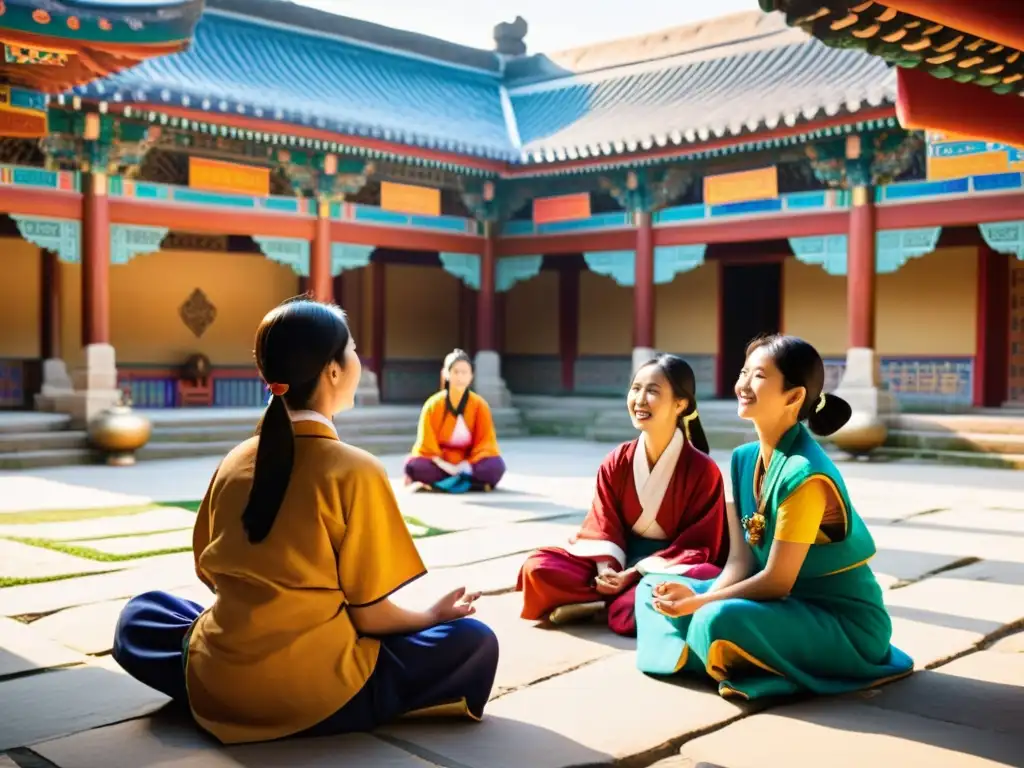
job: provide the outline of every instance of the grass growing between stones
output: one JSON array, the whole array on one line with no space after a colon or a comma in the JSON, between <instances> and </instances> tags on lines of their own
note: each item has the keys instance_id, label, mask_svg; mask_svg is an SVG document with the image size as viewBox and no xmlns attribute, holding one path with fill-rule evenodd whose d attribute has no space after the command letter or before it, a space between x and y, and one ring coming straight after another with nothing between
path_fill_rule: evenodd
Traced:
<instances>
[{"instance_id":1,"label":"grass growing between stones","mask_svg":"<svg viewBox=\"0 0 1024 768\"><path fill-rule=\"evenodd\" d=\"M192 546L175 547L124 554L113 554L90 548L62 542L44 539L24 537L4 537L8 540L26 545L38 547L84 559L100 562L122 562L164 555L175 554L192 551Z\"/></svg>"},{"instance_id":2,"label":"grass growing between stones","mask_svg":"<svg viewBox=\"0 0 1024 768\"><path fill-rule=\"evenodd\" d=\"M61 581L90 576L94 576L114 572L119 569L112 569L109 571L94 571L86 573L63 574L50 576L38 577L12 577L0 576L0 589L11 587L23 586L46 583Z\"/></svg>"},{"instance_id":3,"label":"grass growing between stones","mask_svg":"<svg viewBox=\"0 0 1024 768\"><path fill-rule=\"evenodd\" d=\"M151 503L147 504L119 507L106 507L82 509L37 510L18 512L0 513L0 525L27 525L43 523L49 523L72 522L104 518L136 515L170 505L155 505Z\"/></svg>"}]
</instances>

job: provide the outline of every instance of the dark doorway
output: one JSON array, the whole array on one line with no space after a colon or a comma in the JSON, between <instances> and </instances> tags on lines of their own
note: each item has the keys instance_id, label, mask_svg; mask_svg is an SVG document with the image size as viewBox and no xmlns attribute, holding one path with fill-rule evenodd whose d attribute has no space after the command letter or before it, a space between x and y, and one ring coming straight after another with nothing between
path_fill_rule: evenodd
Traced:
<instances>
[{"instance_id":1,"label":"dark doorway","mask_svg":"<svg viewBox=\"0 0 1024 768\"><path fill-rule=\"evenodd\" d=\"M719 396L724 398L732 396L734 384L744 363L746 345L754 338L763 334L778 333L781 325L781 293L782 265L780 261L771 263L723 265L721 274L722 318L721 348L719 362Z\"/></svg>"}]
</instances>

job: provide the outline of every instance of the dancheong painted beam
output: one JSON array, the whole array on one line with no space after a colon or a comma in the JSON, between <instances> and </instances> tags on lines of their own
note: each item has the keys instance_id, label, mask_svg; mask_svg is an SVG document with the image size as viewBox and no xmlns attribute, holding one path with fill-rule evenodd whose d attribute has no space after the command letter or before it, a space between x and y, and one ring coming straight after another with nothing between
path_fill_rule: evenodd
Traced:
<instances>
[{"instance_id":1,"label":"dancheong painted beam","mask_svg":"<svg viewBox=\"0 0 1024 768\"><path fill-rule=\"evenodd\" d=\"M901 68L898 83L898 112L904 127L960 133L994 141L1018 144L1024 143L1024 131L1020 128L1024 105L1014 100L992 100L993 95L1024 95L1024 6L1016 0L987 0L983 2L953 2L946 0L886 0L882 2L855 0L759 0L765 11L781 11L790 25L799 27L832 46L844 49L859 48Z\"/></svg>"}]
</instances>

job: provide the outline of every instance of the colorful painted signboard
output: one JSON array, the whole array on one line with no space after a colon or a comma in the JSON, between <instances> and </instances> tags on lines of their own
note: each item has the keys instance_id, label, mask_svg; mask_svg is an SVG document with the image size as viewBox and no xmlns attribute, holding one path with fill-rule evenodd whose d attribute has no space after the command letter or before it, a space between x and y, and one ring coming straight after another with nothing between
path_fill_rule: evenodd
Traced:
<instances>
[{"instance_id":1,"label":"colorful painted signboard","mask_svg":"<svg viewBox=\"0 0 1024 768\"><path fill-rule=\"evenodd\" d=\"M982 140L950 133L931 132L927 133L927 176L929 180L942 180L1020 171L1024 171L1024 150L1004 144Z\"/></svg>"},{"instance_id":2,"label":"colorful painted signboard","mask_svg":"<svg viewBox=\"0 0 1024 768\"><path fill-rule=\"evenodd\" d=\"M778 197L778 173L776 166L704 177L704 197L703 201L705 205L720 205L732 203L774 199Z\"/></svg>"},{"instance_id":3,"label":"colorful painted signboard","mask_svg":"<svg viewBox=\"0 0 1024 768\"><path fill-rule=\"evenodd\" d=\"M545 224L557 222L587 219L591 217L591 202L589 193L580 193L535 199L533 203L533 220L535 224Z\"/></svg>"},{"instance_id":4,"label":"colorful painted signboard","mask_svg":"<svg viewBox=\"0 0 1024 768\"><path fill-rule=\"evenodd\" d=\"M270 196L270 169L190 156L189 161L189 187L206 191L236 193L264 197Z\"/></svg>"},{"instance_id":5,"label":"colorful painted signboard","mask_svg":"<svg viewBox=\"0 0 1024 768\"><path fill-rule=\"evenodd\" d=\"M398 212L417 215L441 216L441 195L440 190L426 187L388 182L381 182L381 200L380 205L382 209Z\"/></svg>"}]
</instances>

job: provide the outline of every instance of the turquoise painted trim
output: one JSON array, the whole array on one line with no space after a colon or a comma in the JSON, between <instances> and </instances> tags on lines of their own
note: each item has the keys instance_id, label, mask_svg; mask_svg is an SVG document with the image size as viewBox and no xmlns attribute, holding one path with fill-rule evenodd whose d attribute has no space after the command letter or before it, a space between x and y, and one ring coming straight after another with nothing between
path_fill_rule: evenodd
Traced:
<instances>
[{"instance_id":1,"label":"turquoise painted trim","mask_svg":"<svg viewBox=\"0 0 1024 768\"><path fill-rule=\"evenodd\" d=\"M448 216L432 216L408 214L360 204L352 204L352 211L353 221L369 224L420 229L462 234L475 234L475 221L464 217Z\"/></svg>"},{"instance_id":2,"label":"turquoise painted trim","mask_svg":"<svg viewBox=\"0 0 1024 768\"><path fill-rule=\"evenodd\" d=\"M39 112L46 112L48 109L46 94L36 91L15 87L11 87L10 95L11 107Z\"/></svg>"},{"instance_id":3,"label":"turquoise painted trim","mask_svg":"<svg viewBox=\"0 0 1024 768\"><path fill-rule=\"evenodd\" d=\"M331 274L335 277L347 270L357 269L368 266L376 246L367 245L340 243L333 243L331 249L332 270Z\"/></svg>"},{"instance_id":4,"label":"turquoise painted trim","mask_svg":"<svg viewBox=\"0 0 1024 768\"><path fill-rule=\"evenodd\" d=\"M756 200L719 205L694 204L667 208L655 213L653 219L653 226L660 227L680 225L711 220L733 219L757 214L776 213L804 213L848 210L850 206L850 192L843 190L819 190L787 194L775 199Z\"/></svg>"},{"instance_id":5,"label":"turquoise painted trim","mask_svg":"<svg viewBox=\"0 0 1024 768\"><path fill-rule=\"evenodd\" d=\"M55 3L40 3L36 0L7 0L3 21L4 29L100 46L112 43L123 45L163 45L186 41L190 38L203 9L201 0L178 0L137 2L89 0L59 4ZM39 23L32 15L43 5L48 13L48 22ZM67 23L72 16L77 20L77 25ZM101 28L101 20L108 22L109 26Z\"/></svg>"},{"instance_id":6,"label":"turquoise painted trim","mask_svg":"<svg viewBox=\"0 0 1024 768\"><path fill-rule=\"evenodd\" d=\"M611 277L617 284L631 288L635 283L635 251L603 251L583 254L588 268L595 273Z\"/></svg>"},{"instance_id":7,"label":"turquoise painted trim","mask_svg":"<svg viewBox=\"0 0 1024 768\"><path fill-rule=\"evenodd\" d=\"M480 256L476 254L450 253L440 253L439 257L444 269L474 290L480 290Z\"/></svg>"},{"instance_id":8,"label":"turquoise painted trim","mask_svg":"<svg viewBox=\"0 0 1024 768\"><path fill-rule=\"evenodd\" d=\"M520 220L507 222L502 229L502 236L521 236L570 233L611 229L631 228L633 224L629 214L623 210L595 215L584 219L538 224L534 224L533 220Z\"/></svg>"},{"instance_id":9,"label":"turquoise painted trim","mask_svg":"<svg viewBox=\"0 0 1024 768\"><path fill-rule=\"evenodd\" d=\"M305 213L305 200L296 197L280 196L260 197L248 195L214 192L193 189L186 187L139 181L129 182L119 176L111 179L110 192L111 196L198 206L258 210L266 210L294 214Z\"/></svg>"},{"instance_id":10,"label":"turquoise painted trim","mask_svg":"<svg viewBox=\"0 0 1024 768\"><path fill-rule=\"evenodd\" d=\"M935 251L942 232L942 227L881 231L876 234L876 274L894 274L911 259L921 257ZM796 258L803 263L820 266L830 275L842 276L848 273L848 237L844 235L789 238L790 244Z\"/></svg>"},{"instance_id":11,"label":"turquoise painted trim","mask_svg":"<svg viewBox=\"0 0 1024 768\"><path fill-rule=\"evenodd\" d=\"M979 228L983 238L989 247L1002 254L1013 255L1020 260L1024 260L1024 220L981 224Z\"/></svg>"},{"instance_id":12,"label":"turquoise painted trim","mask_svg":"<svg viewBox=\"0 0 1024 768\"><path fill-rule=\"evenodd\" d=\"M42 249L55 252L62 263L81 263L81 223L76 220L67 220L51 218L22 216L17 214L9 214L24 239Z\"/></svg>"},{"instance_id":13,"label":"turquoise painted trim","mask_svg":"<svg viewBox=\"0 0 1024 768\"><path fill-rule=\"evenodd\" d=\"M298 275L304 277L309 277L310 244L308 240L296 238L278 238L259 236L253 236L253 239L267 258L289 267Z\"/></svg>"},{"instance_id":14,"label":"turquoise painted trim","mask_svg":"<svg viewBox=\"0 0 1024 768\"><path fill-rule=\"evenodd\" d=\"M497 260L496 271L496 292L505 292L511 289L516 283L527 281L538 275L543 265L544 255L529 255L525 256L506 257Z\"/></svg>"},{"instance_id":15,"label":"turquoise painted trim","mask_svg":"<svg viewBox=\"0 0 1024 768\"><path fill-rule=\"evenodd\" d=\"M670 284L677 275L695 269L704 263L707 246L706 244L696 244L692 245L668 246L655 247L654 252L654 284Z\"/></svg>"},{"instance_id":16,"label":"turquoise painted trim","mask_svg":"<svg viewBox=\"0 0 1024 768\"><path fill-rule=\"evenodd\" d=\"M0 184L5 185L34 187L73 192L81 192L81 176L79 172L65 171L50 171L40 168L3 164L0 167Z\"/></svg>"},{"instance_id":17,"label":"turquoise painted trim","mask_svg":"<svg viewBox=\"0 0 1024 768\"><path fill-rule=\"evenodd\" d=\"M110 264L127 264L137 255L154 253L160 250L161 244L170 229L163 227L126 225L112 224L110 228L111 245L110 256Z\"/></svg>"}]
</instances>

